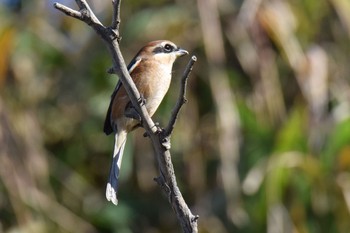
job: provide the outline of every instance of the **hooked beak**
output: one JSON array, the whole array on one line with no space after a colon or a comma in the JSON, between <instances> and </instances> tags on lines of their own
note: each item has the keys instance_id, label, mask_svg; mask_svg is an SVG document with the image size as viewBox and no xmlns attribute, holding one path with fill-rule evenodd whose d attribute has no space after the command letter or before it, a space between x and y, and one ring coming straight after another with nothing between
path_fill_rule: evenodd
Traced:
<instances>
[{"instance_id":1,"label":"hooked beak","mask_svg":"<svg viewBox=\"0 0 350 233\"><path fill-rule=\"evenodd\" d=\"M179 57L189 54L188 51L185 50L181 48L178 48L175 52L176 56Z\"/></svg>"}]
</instances>

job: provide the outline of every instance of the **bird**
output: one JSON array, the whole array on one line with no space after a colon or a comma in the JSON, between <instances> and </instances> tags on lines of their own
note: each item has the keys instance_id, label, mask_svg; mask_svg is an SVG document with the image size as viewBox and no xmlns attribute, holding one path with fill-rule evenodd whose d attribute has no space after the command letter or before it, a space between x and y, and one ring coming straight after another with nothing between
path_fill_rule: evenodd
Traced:
<instances>
[{"instance_id":1,"label":"bird","mask_svg":"<svg viewBox=\"0 0 350 233\"><path fill-rule=\"evenodd\" d=\"M177 58L188 54L187 50L182 49L172 42L167 40L156 40L149 43L142 47L127 67L128 71L138 90L141 96L149 115L152 116L159 106L168 90L171 82L173 64ZM119 203L117 197L119 185L119 177L124 149L128 133L141 126L140 118L132 104L121 81L119 80L111 96L110 104L106 116L104 126L104 132L106 135L115 134L114 148L113 157L106 189L106 199L116 205Z\"/></svg>"}]
</instances>

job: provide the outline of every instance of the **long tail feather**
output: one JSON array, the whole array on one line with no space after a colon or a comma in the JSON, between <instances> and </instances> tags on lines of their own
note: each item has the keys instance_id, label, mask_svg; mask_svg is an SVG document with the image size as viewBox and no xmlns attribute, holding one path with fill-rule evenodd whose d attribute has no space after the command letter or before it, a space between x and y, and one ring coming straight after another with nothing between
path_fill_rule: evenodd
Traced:
<instances>
[{"instance_id":1,"label":"long tail feather","mask_svg":"<svg viewBox=\"0 0 350 233\"><path fill-rule=\"evenodd\" d=\"M110 170L109 179L107 185L106 192L106 196L107 200L112 202L113 204L117 205L118 203L117 195L118 191L119 181L119 175L124 149L127 137L127 134L124 132L119 132L115 134L115 144L112 162Z\"/></svg>"}]
</instances>

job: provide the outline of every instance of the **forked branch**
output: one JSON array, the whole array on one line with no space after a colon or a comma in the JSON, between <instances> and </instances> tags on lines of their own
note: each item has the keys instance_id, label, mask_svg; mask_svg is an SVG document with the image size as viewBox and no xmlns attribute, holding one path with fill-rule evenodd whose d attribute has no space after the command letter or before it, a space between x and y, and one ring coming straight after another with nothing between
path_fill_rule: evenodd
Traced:
<instances>
[{"instance_id":1,"label":"forked branch","mask_svg":"<svg viewBox=\"0 0 350 233\"><path fill-rule=\"evenodd\" d=\"M198 216L193 215L187 205L177 185L174 169L171 160L170 147L164 146L164 142L168 140L170 145L170 137L180 110L185 101L186 85L188 77L196 58L192 57L184 73L179 98L173 112L167 128L161 134L150 117L146 109L145 105L141 105L138 101L141 97L136 87L129 74L123 57L119 47L120 36L119 32L120 20L120 8L121 0L112 0L113 12L112 22L110 27L106 27L100 22L91 9L86 0L76 0L79 10L74 10L68 7L58 3L54 3L54 7L67 15L80 20L86 23L95 30L97 34L101 37L106 44L111 54L113 63L113 68L108 71L117 74L121 81L133 105L141 117L143 126L152 142L156 155L160 172L160 176L156 180L168 197L169 202L174 210L184 233L193 233L198 232L197 227Z\"/></svg>"}]
</instances>

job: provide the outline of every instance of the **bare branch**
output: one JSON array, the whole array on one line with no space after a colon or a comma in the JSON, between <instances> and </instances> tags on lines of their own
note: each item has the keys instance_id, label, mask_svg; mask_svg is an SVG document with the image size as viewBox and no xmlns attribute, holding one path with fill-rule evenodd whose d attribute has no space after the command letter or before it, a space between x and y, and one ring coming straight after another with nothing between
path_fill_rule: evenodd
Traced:
<instances>
[{"instance_id":1,"label":"bare branch","mask_svg":"<svg viewBox=\"0 0 350 233\"><path fill-rule=\"evenodd\" d=\"M120 16L120 8L121 0L112 0L113 8L113 15L111 27L114 30L119 31L119 26L121 21Z\"/></svg>"},{"instance_id":2,"label":"bare branch","mask_svg":"<svg viewBox=\"0 0 350 233\"><path fill-rule=\"evenodd\" d=\"M54 7L67 15L75 18L81 20L83 20L82 14L78 11L72 9L66 6L56 2L55 4L54 2Z\"/></svg>"},{"instance_id":3,"label":"bare branch","mask_svg":"<svg viewBox=\"0 0 350 233\"><path fill-rule=\"evenodd\" d=\"M102 24L95 15L85 0L76 0L76 2L79 7L79 11L74 10L66 6L56 2L54 3L54 7L67 15L80 20L86 23L91 26L96 30L102 28L100 27L104 27Z\"/></svg>"},{"instance_id":4,"label":"bare branch","mask_svg":"<svg viewBox=\"0 0 350 233\"><path fill-rule=\"evenodd\" d=\"M188 233L198 233L197 226L197 221L199 217L198 215L193 215L186 203L177 185L176 178L172 162L171 161L171 155L169 151L162 149L163 153L157 156L160 172L160 176L154 179L160 187L167 197L169 202L172 206L173 209L176 214L179 221L182 227L183 232Z\"/></svg>"},{"instance_id":5,"label":"bare branch","mask_svg":"<svg viewBox=\"0 0 350 233\"><path fill-rule=\"evenodd\" d=\"M180 90L177 102L173 110L172 111L171 117L167 126L165 130L164 131L164 136L168 138L171 134L173 130L182 106L187 102L186 95L186 93L187 81L192 70L194 64L197 60L196 56L192 56L184 72L182 77L181 82Z\"/></svg>"},{"instance_id":6,"label":"bare branch","mask_svg":"<svg viewBox=\"0 0 350 233\"><path fill-rule=\"evenodd\" d=\"M83 14L84 13L86 13L87 19L92 20L90 21L96 24L102 25L102 24L95 15L93 11L91 9L89 5L86 1L87 0L76 0L76 2L79 7L79 8ZM85 22L89 24L89 21L85 21ZM85 16L84 14L82 15Z\"/></svg>"},{"instance_id":7,"label":"bare branch","mask_svg":"<svg viewBox=\"0 0 350 233\"><path fill-rule=\"evenodd\" d=\"M75 0L80 10L76 11L58 3L54 4L55 8L70 16L78 19L86 23L95 30L97 34L101 37L106 44L111 54L113 63L113 67L108 70L108 72L117 74L121 81L134 107L141 117L143 126L151 140L155 150L160 172L160 178L155 179L168 196L168 200L177 216L182 228L183 232L188 233L194 233L198 232L197 227L197 222L198 216L193 215L187 205L177 185L175 174L171 159L171 155L169 151L169 147L164 146L164 142L168 141L170 145L170 135L172 131L181 107L185 101L186 87L187 79L196 59L193 55L184 73L179 100L173 112L167 131L167 138L164 133L159 133L158 128L150 117L144 104L140 104L141 96L129 74L123 57L120 50L119 45L120 4L121 0L112 0L113 8L113 17L111 27L105 27L96 17L85 0Z\"/></svg>"}]
</instances>

